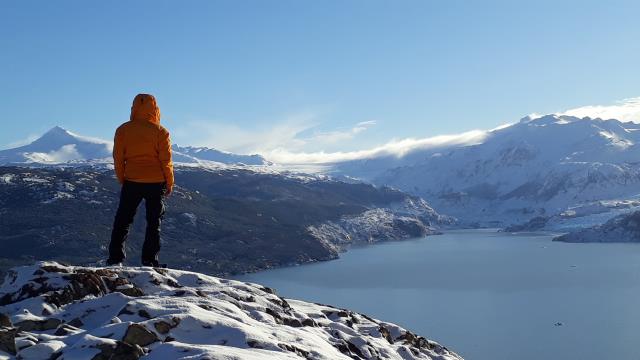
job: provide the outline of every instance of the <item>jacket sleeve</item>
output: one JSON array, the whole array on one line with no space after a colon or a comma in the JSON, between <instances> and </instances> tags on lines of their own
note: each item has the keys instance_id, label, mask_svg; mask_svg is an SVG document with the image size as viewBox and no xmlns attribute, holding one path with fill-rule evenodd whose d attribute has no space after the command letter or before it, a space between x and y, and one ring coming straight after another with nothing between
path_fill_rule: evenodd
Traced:
<instances>
[{"instance_id":1,"label":"jacket sleeve","mask_svg":"<svg viewBox=\"0 0 640 360\"><path fill-rule=\"evenodd\" d=\"M158 154L164 176L166 182L167 190L171 191L174 185L174 175L172 157L171 143L170 136L169 132L163 128L160 134L159 145L159 154Z\"/></svg>"},{"instance_id":2,"label":"jacket sleeve","mask_svg":"<svg viewBox=\"0 0 640 360\"><path fill-rule=\"evenodd\" d=\"M119 182L123 185L125 178L125 145L124 132L122 128L118 128L116 131L114 141L113 151L114 169Z\"/></svg>"}]
</instances>

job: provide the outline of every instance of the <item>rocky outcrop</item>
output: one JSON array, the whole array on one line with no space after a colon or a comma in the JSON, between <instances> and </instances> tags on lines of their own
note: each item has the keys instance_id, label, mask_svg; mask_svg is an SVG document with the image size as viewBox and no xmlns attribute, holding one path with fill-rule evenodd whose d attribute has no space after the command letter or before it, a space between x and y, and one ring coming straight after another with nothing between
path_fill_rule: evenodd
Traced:
<instances>
[{"instance_id":1,"label":"rocky outcrop","mask_svg":"<svg viewBox=\"0 0 640 360\"><path fill-rule=\"evenodd\" d=\"M334 245L339 251L347 246L353 244L374 243L384 241L394 241L440 234L439 228L455 225L455 218L439 214L434 210L422 199L414 197L407 197L404 201L391 204L387 207L371 209L357 215L345 216L338 220L325 222L320 224L308 226L307 230L312 236L327 244Z\"/></svg>"},{"instance_id":2,"label":"rocky outcrop","mask_svg":"<svg viewBox=\"0 0 640 360\"><path fill-rule=\"evenodd\" d=\"M546 216L537 216L524 223L520 224L514 224L506 227L501 231L508 232L513 232L534 231L539 231L543 229L549 221L550 217Z\"/></svg>"},{"instance_id":3,"label":"rocky outcrop","mask_svg":"<svg viewBox=\"0 0 640 360\"><path fill-rule=\"evenodd\" d=\"M281 298L271 289L257 285L212 277L196 273L164 269L138 268L95 268L64 266L57 263L41 263L13 269L0 289L0 296L5 300L0 307L0 313L8 315L0 329L0 358L32 360L53 359L133 360L148 356L154 359L306 359L329 360L352 359L428 359L455 360L461 358L447 348L395 325L344 309ZM53 294L66 294L62 301Z\"/></svg>"}]
</instances>

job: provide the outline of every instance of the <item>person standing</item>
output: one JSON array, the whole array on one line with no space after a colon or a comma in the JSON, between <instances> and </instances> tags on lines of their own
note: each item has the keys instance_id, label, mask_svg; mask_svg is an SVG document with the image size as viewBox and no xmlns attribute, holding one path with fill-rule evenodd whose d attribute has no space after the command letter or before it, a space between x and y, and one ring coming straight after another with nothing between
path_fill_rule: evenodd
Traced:
<instances>
[{"instance_id":1,"label":"person standing","mask_svg":"<svg viewBox=\"0 0 640 360\"><path fill-rule=\"evenodd\" d=\"M122 263L126 257L125 244L138 207L142 200L145 200L147 226L142 253L142 265L159 267L158 254L160 250L160 233L161 221L165 211L165 197L172 193L174 182L174 176L172 159L170 134L160 123L160 111L154 96L147 94L139 94L134 98L131 110L130 121L123 124L116 130L113 149L114 169L121 188L119 205L114 220L109 249L108 265L116 265Z\"/></svg>"}]
</instances>

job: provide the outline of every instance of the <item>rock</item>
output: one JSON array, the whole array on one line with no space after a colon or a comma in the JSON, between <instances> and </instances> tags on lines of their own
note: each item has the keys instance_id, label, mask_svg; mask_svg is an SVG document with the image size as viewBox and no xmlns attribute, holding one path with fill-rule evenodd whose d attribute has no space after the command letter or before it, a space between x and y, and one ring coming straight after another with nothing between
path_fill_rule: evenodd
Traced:
<instances>
[{"instance_id":1,"label":"rock","mask_svg":"<svg viewBox=\"0 0 640 360\"><path fill-rule=\"evenodd\" d=\"M102 351L90 360L136 360L140 358L144 353L143 349L139 346L134 344L129 344L118 340L115 347L107 344L101 344L96 347Z\"/></svg>"},{"instance_id":2,"label":"rock","mask_svg":"<svg viewBox=\"0 0 640 360\"><path fill-rule=\"evenodd\" d=\"M133 344L141 346L147 346L159 340L155 334L147 329L143 326L139 324L133 324L129 326L123 339L124 343Z\"/></svg>"},{"instance_id":3,"label":"rock","mask_svg":"<svg viewBox=\"0 0 640 360\"><path fill-rule=\"evenodd\" d=\"M5 327L12 327L12 324L10 319L6 314L0 313L0 326Z\"/></svg>"},{"instance_id":4,"label":"rock","mask_svg":"<svg viewBox=\"0 0 640 360\"><path fill-rule=\"evenodd\" d=\"M388 344L393 344L394 342L394 341L389 330L385 327L384 326L380 326L378 330L379 330L380 334L390 343Z\"/></svg>"},{"instance_id":5,"label":"rock","mask_svg":"<svg viewBox=\"0 0 640 360\"><path fill-rule=\"evenodd\" d=\"M63 342L54 340L52 341L48 341L42 342L26 348L18 352L18 359L25 360L47 360L57 359L61 352L66 346Z\"/></svg>"},{"instance_id":6,"label":"rock","mask_svg":"<svg viewBox=\"0 0 640 360\"><path fill-rule=\"evenodd\" d=\"M78 269L63 267L58 264L45 264L34 274L34 278L27 282L18 290L7 293L0 297L0 306L11 304L30 298L42 296L47 304L51 304L58 308L75 301L90 296L100 297L112 292L119 292L125 295L135 297L143 295L142 290L132 285L127 279L119 277L117 273L109 269ZM56 273L69 283L63 288L51 281L50 276ZM37 274L45 272L47 276Z\"/></svg>"},{"instance_id":7,"label":"rock","mask_svg":"<svg viewBox=\"0 0 640 360\"><path fill-rule=\"evenodd\" d=\"M60 319L50 318L45 320L26 320L19 322L15 325L19 330L24 331L43 331L55 329L63 323Z\"/></svg>"},{"instance_id":8,"label":"rock","mask_svg":"<svg viewBox=\"0 0 640 360\"><path fill-rule=\"evenodd\" d=\"M84 325L83 321L79 318L76 317L67 323L69 325L73 327L80 328Z\"/></svg>"},{"instance_id":9,"label":"rock","mask_svg":"<svg viewBox=\"0 0 640 360\"><path fill-rule=\"evenodd\" d=\"M166 322L162 321L157 321L159 322L155 322L154 325L155 329L161 334L166 334L171 330L172 326Z\"/></svg>"},{"instance_id":10,"label":"rock","mask_svg":"<svg viewBox=\"0 0 640 360\"><path fill-rule=\"evenodd\" d=\"M62 325L58 327L54 333L54 335L59 336L64 336L76 333L82 330L78 328L67 324L62 324Z\"/></svg>"},{"instance_id":11,"label":"rock","mask_svg":"<svg viewBox=\"0 0 640 360\"><path fill-rule=\"evenodd\" d=\"M312 327L317 327L318 325L315 320L314 320L310 318L307 318L303 320L302 323L303 326Z\"/></svg>"},{"instance_id":12,"label":"rock","mask_svg":"<svg viewBox=\"0 0 640 360\"><path fill-rule=\"evenodd\" d=\"M141 309L138 311L138 315L143 318L147 319L151 319L152 317L149 313L149 312L143 309Z\"/></svg>"},{"instance_id":13,"label":"rock","mask_svg":"<svg viewBox=\"0 0 640 360\"><path fill-rule=\"evenodd\" d=\"M0 329L0 350L10 354L15 355L16 353L16 349L15 340L18 330L14 328L8 329Z\"/></svg>"},{"instance_id":14,"label":"rock","mask_svg":"<svg viewBox=\"0 0 640 360\"><path fill-rule=\"evenodd\" d=\"M19 352L24 349L35 345L39 342L38 338L33 335L29 333L25 333L19 332L16 337L15 340L15 345L18 352Z\"/></svg>"}]
</instances>

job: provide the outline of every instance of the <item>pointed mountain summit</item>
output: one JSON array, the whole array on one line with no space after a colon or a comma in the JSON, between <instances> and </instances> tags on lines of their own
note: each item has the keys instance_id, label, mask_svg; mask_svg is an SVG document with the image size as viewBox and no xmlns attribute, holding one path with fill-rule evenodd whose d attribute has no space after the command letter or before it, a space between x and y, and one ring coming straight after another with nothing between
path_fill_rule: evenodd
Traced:
<instances>
[{"instance_id":1,"label":"pointed mountain summit","mask_svg":"<svg viewBox=\"0 0 640 360\"><path fill-rule=\"evenodd\" d=\"M44 134L39 138L29 144L15 148L0 151L0 164L14 164L35 163L46 164L65 163L71 161L96 160L107 158L111 156L112 146L112 142L77 135L59 126L55 126Z\"/></svg>"}]
</instances>

